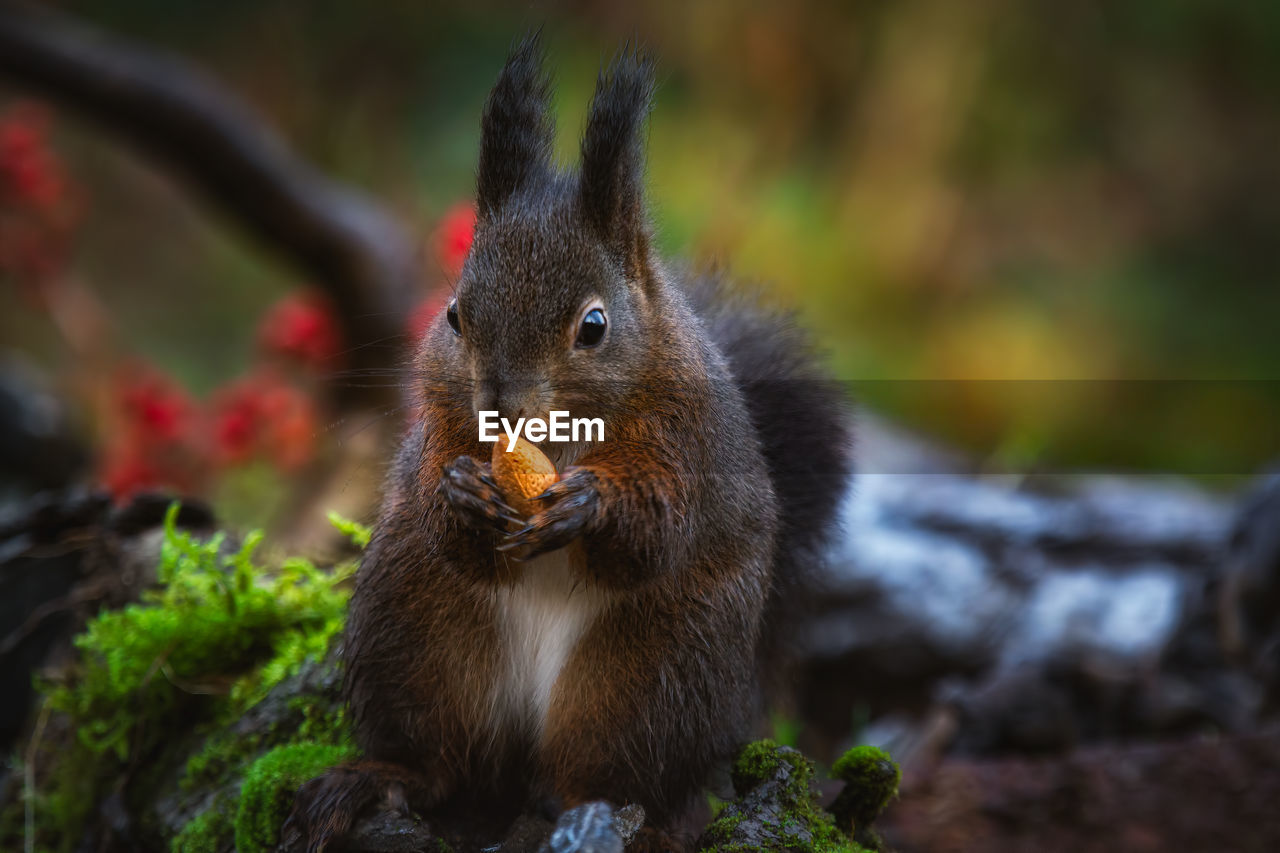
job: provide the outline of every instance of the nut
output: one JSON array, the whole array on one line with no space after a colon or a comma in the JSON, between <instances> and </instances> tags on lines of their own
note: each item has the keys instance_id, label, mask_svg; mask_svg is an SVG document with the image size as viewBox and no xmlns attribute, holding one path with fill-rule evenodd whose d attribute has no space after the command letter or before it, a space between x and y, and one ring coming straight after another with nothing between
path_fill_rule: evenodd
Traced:
<instances>
[{"instance_id":1,"label":"nut","mask_svg":"<svg viewBox=\"0 0 1280 853\"><path fill-rule=\"evenodd\" d=\"M510 506L526 517L538 511L539 506L531 499L541 494L559 478L554 465L538 446L521 437L517 437L515 447L508 452L509 437L503 437L494 447L491 463L494 478Z\"/></svg>"}]
</instances>

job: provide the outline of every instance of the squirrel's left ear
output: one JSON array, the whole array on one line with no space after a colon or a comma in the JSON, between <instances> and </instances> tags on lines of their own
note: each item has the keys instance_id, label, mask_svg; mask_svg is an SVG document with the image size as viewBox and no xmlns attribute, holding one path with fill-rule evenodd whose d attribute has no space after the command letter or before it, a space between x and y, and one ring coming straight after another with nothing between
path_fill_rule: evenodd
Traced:
<instances>
[{"instance_id":1,"label":"squirrel's left ear","mask_svg":"<svg viewBox=\"0 0 1280 853\"><path fill-rule=\"evenodd\" d=\"M585 221L618 256L630 275L639 275L646 260L649 238L643 198L643 130L653 96L654 80L652 59L638 51L623 51L599 77L582 142L579 203Z\"/></svg>"},{"instance_id":2,"label":"squirrel's left ear","mask_svg":"<svg viewBox=\"0 0 1280 853\"><path fill-rule=\"evenodd\" d=\"M484 106L477 184L477 206L480 220L490 219L514 195L529 185L546 179L550 172L553 130L549 105L550 83L543 69L540 33L534 33L516 44Z\"/></svg>"}]
</instances>

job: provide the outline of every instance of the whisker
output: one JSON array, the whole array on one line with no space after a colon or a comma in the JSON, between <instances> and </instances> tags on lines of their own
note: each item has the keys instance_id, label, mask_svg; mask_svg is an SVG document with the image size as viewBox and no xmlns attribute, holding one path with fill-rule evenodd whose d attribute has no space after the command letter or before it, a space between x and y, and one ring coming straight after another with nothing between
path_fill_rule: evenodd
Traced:
<instances>
[{"instance_id":1,"label":"whisker","mask_svg":"<svg viewBox=\"0 0 1280 853\"><path fill-rule=\"evenodd\" d=\"M340 445L349 440L359 435L375 424L383 420L390 415L402 413L410 408L410 404L404 404L395 406L377 413L369 419L364 424L345 436L340 436L338 442Z\"/></svg>"},{"instance_id":2,"label":"whisker","mask_svg":"<svg viewBox=\"0 0 1280 853\"><path fill-rule=\"evenodd\" d=\"M385 345L389 342L394 341L400 342L408 337L408 332L402 332L363 343L334 354L332 357L337 358L366 349Z\"/></svg>"}]
</instances>

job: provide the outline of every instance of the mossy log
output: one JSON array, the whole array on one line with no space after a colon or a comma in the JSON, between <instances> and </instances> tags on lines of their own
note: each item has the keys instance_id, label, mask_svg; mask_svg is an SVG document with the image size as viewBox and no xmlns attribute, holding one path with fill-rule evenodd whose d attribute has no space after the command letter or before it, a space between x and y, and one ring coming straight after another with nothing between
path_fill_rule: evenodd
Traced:
<instances>
[{"instance_id":1,"label":"mossy log","mask_svg":"<svg viewBox=\"0 0 1280 853\"><path fill-rule=\"evenodd\" d=\"M1263 655L1276 631L1275 600L1280 480L1266 480L1244 511L1186 488L1088 480L1053 493L954 473L905 483L862 481L847 509L848 527L827 568L829 595L807 628L807 674L823 691L799 705L805 738L823 749L849 736L851 709L844 691L879 703L874 711L911 713L935 701L939 676L969 672L955 661L930 669L914 647L962 657L978 651L975 668L1003 675L944 701L953 712L949 747L974 754L1101 742L1119 732L1187 735L1179 726L1212 724L1227 734L1259 726L1275 703L1276 665ZM345 582L300 560L260 571L239 543L188 540L93 502L42 507L25 526L10 524L0 581L18 583L48 560L62 561L72 582L66 611L51 610L58 597L36 602L25 611L76 613L122 603L159 575L145 606L179 607L179 618L104 607L77 650L52 641L54 671L71 663L72 681L52 682L45 691L60 702L35 708L0 786L0 849L20 849L32 825L37 849L97 848L230 850L241 830L241 850L268 846L267 828L282 816L294 780L347 754L335 657L323 654L340 625ZM1123 634L1135 643L1106 646L1134 665L1104 670L1119 679L1121 701L1097 701L1096 681L1050 682L1048 688L1070 690L1064 703L1045 693L1040 672L996 667L1017 651L1032 663L1052 659L1057 635L1028 634L1050 601L1082 578L1107 609L1140 592L1177 605L1158 619L1133 621L1145 634L1084 630L1095 651ZM785 842L796 849L843 849L837 845L875 845L863 831L870 803L845 791L826 818L792 784L807 764L799 757L776 766L792 775L742 789L703 839L711 849L751 849L738 829L804 808L817 823ZM1168 762L1185 746L1232 795L1215 806L1222 838L1250 839L1257 835L1245 826L1259 767L1249 761L1249 734L1202 746L1195 738L1162 748ZM456 851L467 845L442 824L383 814L361 824L349 844L361 851L439 850L436 827ZM1117 784L1117 795L1178 810L1179 796L1198 803L1190 788L1189 775L1151 771L1146 796ZM555 826L529 818L507 835L503 851L534 850L549 842ZM1079 785L1106 776L1104 759L1071 772L1046 762L1017 770ZM590 810L567 816L574 835L625 840L626 833ZM1027 723L1017 710L1029 705L1072 728L1073 737ZM1051 788L1030 786L1017 806L1031 814L1056 802ZM8 627L14 651L42 638L21 621ZM131 578L129 585L99 584L97 571ZM823 745L824 715L838 718L832 739ZM1186 714L1154 701L1180 695ZM890 825L915 824L903 805ZM945 761L976 779L987 770ZM936 795L908 783L906 799ZM177 577L184 595L164 599ZM184 554L190 566L178 573L171 562Z\"/></svg>"}]
</instances>

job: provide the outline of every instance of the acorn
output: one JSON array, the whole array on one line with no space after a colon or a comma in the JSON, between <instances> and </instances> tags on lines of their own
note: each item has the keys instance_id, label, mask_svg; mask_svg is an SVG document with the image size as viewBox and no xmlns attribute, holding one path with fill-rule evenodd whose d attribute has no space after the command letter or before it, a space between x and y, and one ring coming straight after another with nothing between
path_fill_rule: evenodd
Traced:
<instances>
[{"instance_id":1,"label":"acorn","mask_svg":"<svg viewBox=\"0 0 1280 853\"><path fill-rule=\"evenodd\" d=\"M508 452L509 437L504 437L495 444L491 464L494 478L510 506L526 517L536 513L540 507L531 499L541 494L558 479L555 466L538 446L519 436L513 449Z\"/></svg>"}]
</instances>

